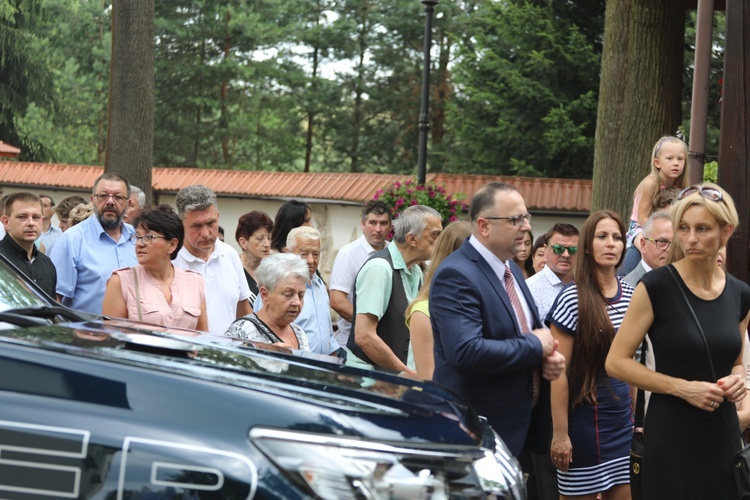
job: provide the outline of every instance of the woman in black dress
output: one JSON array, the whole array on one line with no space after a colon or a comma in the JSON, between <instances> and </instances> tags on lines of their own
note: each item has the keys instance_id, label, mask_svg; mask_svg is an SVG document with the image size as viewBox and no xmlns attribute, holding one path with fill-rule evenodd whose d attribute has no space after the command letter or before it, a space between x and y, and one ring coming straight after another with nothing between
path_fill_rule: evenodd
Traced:
<instances>
[{"instance_id":1,"label":"woman in black dress","mask_svg":"<svg viewBox=\"0 0 750 500\"><path fill-rule=\"evenodd\" d=\"M675 237L668 260L673 264L646 273L637 287L619 333L612 345L605 367L610 375L652 393L644 422L643 498L720 499L737 498L732 475L733 456L741 446L740 433L735 403L743 399L746 393L742 360L743 340L750 317L750 288L716 265L719 249L725 245L738 224L738 215L732 200L724 190L711 183L683 189L671 211ZM657 371L650 370L633 359L633 355L647 333L651 341ZM685 292L706 336L707 349L681 290ZM713 362L717 379L712 378L709 355Z\"/></svg>"}]
</instances>

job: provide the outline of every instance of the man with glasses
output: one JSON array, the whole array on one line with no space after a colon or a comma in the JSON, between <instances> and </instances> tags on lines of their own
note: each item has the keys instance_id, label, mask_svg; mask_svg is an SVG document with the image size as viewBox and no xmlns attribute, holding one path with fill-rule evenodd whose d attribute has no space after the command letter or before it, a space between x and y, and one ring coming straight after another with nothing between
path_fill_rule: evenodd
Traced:
<instances>
[{"instance_id":1,"label":"man with glasses","mask_svg":"<svg viewBox=\"0 0 750 500\"><path fill-rule=\"evenodd\" d=\"M528 436L543 448L550 440L550 380L557 379L565 366L565 358L556 351L557 345L549 330L543 327L533 299L524 281L523 274L511 259L522 249L531 217L519 192L508 184L493 181L477 191L470 205L472 236L456 251L445 259L437 270L432 283L429 306L435 344L435 367L433 380L461 394L478 412L485 416L515 456L521 452Z\"/></svg>"},{"instance_id":2,"label":"man with glasses","mask_svg":"<svg viewBox=\"0 0 750 500\"><path fill-rule=\"evenodd\" d=\"M651 215L644 225L641 239L639 243L642 259L635 269L625 276L624 280L632 286L635 287L643 275L653 269L659 268L667 264L668 252L672 242L674 234L669 213L665 211L660 211Z\"/></svg>"},{"instance_id":3,"label":"man with glasses","mask_svg":"<svg viewBox=\"0 0 750 500\"><path fill-rule=\"evenodd\" d=\"M75 309L101 315L103 297L107 281L114 270L138 265L134 246L129 239L135 233L133 227L123 222L122 218L127 208L130 195L130 185L126 178L118 174L109 172L102 175L95 181L91 197L95 215L72 227L63 233L53 247L50 257L57 270L58 278L56 287L58 299L62 304Z\"/></svg>"}]
</instances>

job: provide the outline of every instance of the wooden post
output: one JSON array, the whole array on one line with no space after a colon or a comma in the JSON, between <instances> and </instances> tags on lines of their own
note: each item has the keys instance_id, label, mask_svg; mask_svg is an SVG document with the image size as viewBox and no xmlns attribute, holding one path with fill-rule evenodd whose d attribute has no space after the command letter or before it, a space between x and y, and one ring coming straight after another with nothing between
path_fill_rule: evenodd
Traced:
<instances>
[{"instance_id":1,"label":"wooden post","mask_svg":"<svg viewBox=\"0 0 750 500\"><path fill-rule=\"evenodd\" d=\"M721 132L719 158L719 184L729 192L734 199L739 213L740 224L728 244L728 267L731 274L746 282L750 276L749 228L750 222L750 179L747 173L748 160L750 156L750 129L748 125L748 112L747 103L750 98L750 90L745 83L750 80L750 16L750 6L743 0L726 0L726 39L724 77L721 120Z\"/></svg>"}]
</instances>

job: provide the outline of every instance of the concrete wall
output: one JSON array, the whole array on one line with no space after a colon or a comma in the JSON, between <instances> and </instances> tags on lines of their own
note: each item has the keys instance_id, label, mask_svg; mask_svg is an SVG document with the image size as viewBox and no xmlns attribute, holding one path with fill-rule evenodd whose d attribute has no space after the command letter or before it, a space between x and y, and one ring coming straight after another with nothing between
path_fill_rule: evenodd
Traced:
<instances>
[{"instance_id":1,"label":"concrete wall","mask_svg":"<svg viewBox=\"0 0 750 500\"><path fill-rule=\"evenodd\" d=\"M330 282L330 274L336 254L338 250L361 235L360 215L361 207L357 205L350 205L333 202L325 203L309 202L315 227L322 233L322 255L319 269L326 282ZM225 241L239 251L239 247L234 237L238 220L241 215L254 210L264 211L273 219L285 200L250 199L225 196L219 196L220 225L225 229ZM544 214L546 215L534 215L532 222L532 231L535 238L544 233L557 222L571 223L580 229L586 216L565 214L560 216ZM46 194L52 197L56 203L66 196L77 194L88 200L91 191L83 192L79 191L46 189L30 189L36 194ZM159 194L159 203L175 204L175 194ZM2 187L2 194L6 195L14 192L30 190L16 187ZM53 224L58 225L55 217Z\"/></svg>"}]
</instances>

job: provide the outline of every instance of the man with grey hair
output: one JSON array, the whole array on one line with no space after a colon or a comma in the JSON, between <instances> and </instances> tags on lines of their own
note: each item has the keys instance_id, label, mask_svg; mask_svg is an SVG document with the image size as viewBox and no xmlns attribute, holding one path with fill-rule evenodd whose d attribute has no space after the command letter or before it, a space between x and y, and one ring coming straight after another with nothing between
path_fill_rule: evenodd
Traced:
<instances>
[{"instance_id":1,"label":"man with grey hair","mask_svg":"<svg viewBox=\"0 0 750 500\"><path fill-rule=\"evenodd\" d=\"M286 247L286 253L296 254L306 262L310 275L310 280L305 287L304 303L299 315L293 322L304 330L309 342L310 351L320 354L331 355L337 354L340 347L333 335L333 330L330 312L330 303L326 285L317 273L321 251L320 234L317 229L306 226L301 226L291 230L287 236ZM259 311L263 305L262 299L259 295L254 302L254 311Z\"/></svg>"},{"instance_id":2,"label":"man with grey hair","mask_svg":"<svg viewBox=\"0 0 750 500\"><path fill-rule=\"evenodd\" d=\"M231 246L218 240L219 214L216 194L209 188L202 185L193 185L181 189L177 194L175 202L184 226L184 245L173 262L175 266L197 272L204 276L209 332L215 335L223 335L234 320L251 313L252 309L249 302L250 292L239 256Z\"/></svg>"},{"instance_id":3,"label":"man with grey hair","mask_svg":"<svg viewBox=\"0 0 750 500\"><path fill-rule=\"evenodd\" d=\"M669 212L665 211L659 211L652 214L647 220L643 227L642 236L639 242L642 259L636 267L624 277L625 281L634 287L636 286L644 274L653 269L662 267L667 264L668 251L672 243L674 234Z\"/></svg>"},{"instance_id":4,"label":"man with grey hair","mask_svg":"<svg viewBox=\"0 0 750 500\"><path fill-rule=\"evenodd\" d=\"M123 216L123 220L128 223L133 224L141 212L145 208L146 202L146 197L144 192L140 188L131 185L131 194L127 210Z\"/></svg>"},{"instance_id":5,"label":"man with grey hair","mask_svg":"<svg viewBox=\"0 0 750 500\"><path fill-rule=\"evenodd\" d=\"M57 270L58 276L56 291L59 300L63 305L95 314L101 314L103 297L107 282L114 270L138 265L134 244L129 240L135 232L132 226L123 222L122 217L127 207L130 194L130 184L126 178L113 172L107 172L98 177L94 184L91 197L94 215L64 232L56 242L49 255Z\"/></svg>"},{"instance_id":6,"label":"man with grey hair","mask_svg":"<svg viewBox=\"0 0 750 500\"><path fill-rule=\"evenodd\" d=\"M431 258L435 242L442 231L442 218L436 210L422 205L415 205L404 210L394 222L394 237L391 244L368 259L357 274L354 292L354 313L351 331L347 346L360 360L373 366L416 375L415 369L407 366L410 341L409 331L405 324L404 313L409 304L416 296L422 282L422 272L419 264Z\"/></svg>"}]
</instances>

